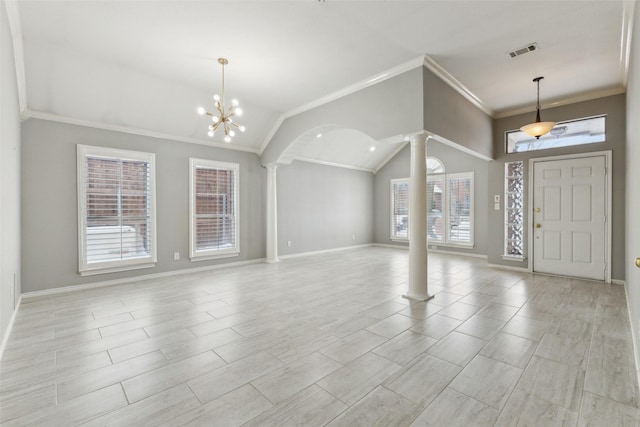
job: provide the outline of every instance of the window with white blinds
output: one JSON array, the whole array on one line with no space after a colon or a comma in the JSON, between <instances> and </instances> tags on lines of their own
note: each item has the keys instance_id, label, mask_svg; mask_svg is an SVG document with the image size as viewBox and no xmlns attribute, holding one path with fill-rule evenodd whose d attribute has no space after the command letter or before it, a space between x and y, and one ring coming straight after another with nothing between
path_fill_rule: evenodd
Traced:
<instances>
[{"instance_id":1,"label":"window with white blinds","mask_svg":"<svg viewBox=\"0 0 640 427\"><path fill-rule=\"evenodd\" d=\"M153 267L156 261L155 214L154 154L90 146L78 145L77 149L78 159L79 250L79 270L82 275L106 273L134 268Z\"/></svg>"},{"instance_id":2,"label":"window with white blinds","mask_svg":"<svg viewBox=\"0 0 640 427\"><path fill-rule=\"evenodd\" d=\"M473 173L446 174L448 206L447 213L447 242L451 244L473 245L473 227L474 223L473 218Z\"/></svg>"},{"instance_id":3,"label":"window with white blinds","mask_svg":"<svg viewBox=\"0 0 640 427\"><path fill-rule=\"evenodd\" d=\"M222 257L239 255L239 240L238 191L239 165L234 163L228 163L192 158L190 164L190 256L192 260L212 259Z\"/></svg>"},{"instance_id":4,"label":"window with white blinds","mask_svg":"<svg viewBox=\"0 0 640 427\"><path fill-rule=\"evenodd\" d=\"M474 175L472 171L468 173L448 174L441 173L427 176L427 239L430 244L434 244L471 247L474 243L474 203L473 199L474 191ZM410 225L410 219L408 215L409 179L393 179L391 183L391 240L409 240L408 229Z\"/></svg>"},{"instance_id":5,"label":"window with white blinds","mask_svg":"<svg viewBox=\"0 0 640 427\"><path fill-rule=\"evenodd\" d=\"M391 184L391 240L408 240L408 216L409 212L408 207L409 200L408 185L408 179L392 179Z\"/></svg>"}]
</instances>

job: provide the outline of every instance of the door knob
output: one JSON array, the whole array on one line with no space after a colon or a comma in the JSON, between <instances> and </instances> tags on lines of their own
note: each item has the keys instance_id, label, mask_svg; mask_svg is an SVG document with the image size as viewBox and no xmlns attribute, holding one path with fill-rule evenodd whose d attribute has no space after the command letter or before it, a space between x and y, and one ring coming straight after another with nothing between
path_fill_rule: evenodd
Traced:
<instances>
[{"instance_id":1,"label":"door knob","mask_svg":"<svg viewBox=\"0 0 640 427\"><path fill-rule=\"evenodd\" d=\"M534 226L537 228L541 228L541 224L538 223Z\"/></svg>"},{"instance_id":2,"label":"door knob","mask_svg":"<svg viewBox=\"0 0 640 427\"><path fill-rule=\"evenodd\" d=\"M640 257L639 257L635 259L635 263L636 267L640 268Z\"/></svg>"}]
</instances>

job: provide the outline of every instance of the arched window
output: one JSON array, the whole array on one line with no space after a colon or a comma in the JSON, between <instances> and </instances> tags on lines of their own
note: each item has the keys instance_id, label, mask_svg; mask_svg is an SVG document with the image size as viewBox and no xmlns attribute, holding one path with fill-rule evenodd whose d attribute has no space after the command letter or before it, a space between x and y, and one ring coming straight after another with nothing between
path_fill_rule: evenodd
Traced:
<instances>
[{"instance_id":1,"label":"arched window","mask_svg":"<svg viewBox=\"0 0 640 427\"><path fill-rule=\"evenodd\" d=\"M427 173L428 175L437 174L441 174L445 173L445 170L444 165L438 158L432 157L427 157L427 164L426 162L427 169Z\"/></svg>"},{"instance_id":2,"label":"arched window","mask_svg":"<svg viewBox=\"0 0 640 427\"><path fill-rule=\"evenodd\" d=\"M429 244L438 244L448 246L458 246L473 247L474 224L473 205L473 172L463 173L447 174L443 162L436 157L427 157L426 161L427 173L427 236ZM409 183L407 178L391 180L391 240L408 240L409 219L408 214Z\"/></svg>"}]
</instances>

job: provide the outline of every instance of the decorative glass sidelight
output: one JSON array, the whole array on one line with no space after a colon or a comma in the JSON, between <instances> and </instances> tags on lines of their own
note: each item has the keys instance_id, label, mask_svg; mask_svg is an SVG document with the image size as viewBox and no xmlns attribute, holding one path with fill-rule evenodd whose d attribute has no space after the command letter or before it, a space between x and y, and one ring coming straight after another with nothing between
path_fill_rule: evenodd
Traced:
<instances>
[{"instance_id":1,"label":"decorative glass sidelight","mask_svg":"<svg viewBox=\"0 0 640 427\"><path fill-rule=\"evenodd\" d=\"M521 160L514 162L509 162L505 164L505 193L504 197L505 201L505 256L523 258L524 256L524 164Z\"/></svg>"}]
</instances>

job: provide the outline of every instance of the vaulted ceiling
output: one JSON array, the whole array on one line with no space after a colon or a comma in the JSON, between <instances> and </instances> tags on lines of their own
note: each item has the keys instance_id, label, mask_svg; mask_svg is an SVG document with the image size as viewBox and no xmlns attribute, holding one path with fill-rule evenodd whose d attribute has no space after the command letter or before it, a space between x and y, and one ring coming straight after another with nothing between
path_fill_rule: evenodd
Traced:
<instances>
[{"instance_id":1,"label":"vaulted ceiling","mask_svg":"<svg viewBox=\"0 0 640 427\"><path fill-rule=\"evenodd\" d=\"M199 104L213 109L212 95L220 91L221 73L217 58L226 56L226 96L239 99L245 113L240 120L248 129L226 147L261 152L283 118L344 92L422 64L424 60L494 118L535 108L534 76L546 76L541 86L542 106L625 91L630 21L634 2L613 0L555 1L399 1L302 0L298 1L10 1L10 18L17 48L22 51L27 115L143 132L191 142L223 145L219 134L211 141L206 135L207 122L195 113ZM345 150L341 159L339 142L334 141L324 149L308 144L297 155L338 163L353 164L359 156L354 150ZM398 147L377 147L374 161L357 164L368 170ZM512 59L507 53L536 42L538 50ZM361 134L350 134L367 152L371 145Z\"/></svg>"}]
</instances>

